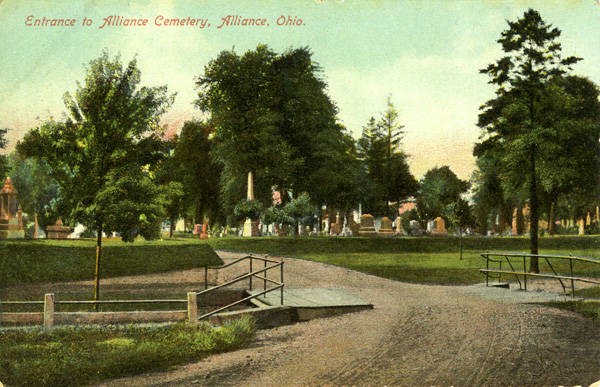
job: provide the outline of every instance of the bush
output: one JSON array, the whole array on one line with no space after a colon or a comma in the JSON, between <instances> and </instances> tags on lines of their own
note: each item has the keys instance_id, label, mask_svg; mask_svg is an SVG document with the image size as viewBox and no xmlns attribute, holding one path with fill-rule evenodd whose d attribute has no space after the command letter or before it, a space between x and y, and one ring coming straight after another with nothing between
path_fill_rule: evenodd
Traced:
<instances>
[{"instance_id":1,"label":"bush","mask_svg":"<svg viewBox=\"0 0 600 387\"><path fill-rule=\"evenodd\" d=\"M234 210L234 214L238 221L245 220L243 219L249 218L254 220L259 218L261 213L263 210L263 206L259 201L255 200L242 200L235 206Z\"/></svg>"}]
</instances>

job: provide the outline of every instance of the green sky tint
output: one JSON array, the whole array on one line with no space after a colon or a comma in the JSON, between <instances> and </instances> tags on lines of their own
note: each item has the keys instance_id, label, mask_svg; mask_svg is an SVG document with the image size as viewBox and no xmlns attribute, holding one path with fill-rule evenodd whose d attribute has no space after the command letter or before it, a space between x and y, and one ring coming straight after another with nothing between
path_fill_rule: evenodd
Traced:
<instances>
[{"instance_id":1,"label":"green sky tint","mask_svg":"<svg viewBox=\"0 0 600 387\"><path fill-rule=\"evenodd\" d=\"M186 119L201 116L192 104L195 97L194 78L202 72L204 66L222 50L234 48L240 53L264 42L279 52L291 47L309 46L329 85L329 94L339 107L339 118L356 137L371 115L378 115L385 107L386 96L391 95L406 128L405 149L411 156L410 165L417 178L430 168L447 164L463 178L468 178L473 170L472 146L480 134L475 124L479 105L492 96L492 90L478 70L499 57L501 53L495 41L506 27L506 20L514 20L530 7L540 11L545 20L561 28L564 53L582 56L585 60L576 66L576 71L600 84L600 7L595 0L491 1L424 0L420 1L317 0L193 1L40 1L4 0L0 5L0 37L2 52L0 59L0 127L10 127L11 147L27 130L49 116L60 117L63 111L62 94L75 89L75 82L83 79L84 65L107 48L111 54L120 53L125 62L136 55L142 72L142 82L147 85L168 85L170 90L177 93L176 102L164 121L177 130ZM209 18L210 28L153 26L154 17ZM221 19L228 15L268 18L269 27L230 27L218 29ZM115 27L99 29L103 19L111 15L149 18L148 27ZM28 15L51 18L77 18L76 27L27 27L24 22ZM302 18L303 26L277 27L276 20L281 15ZM83 17L92 18L93 26L81 27Z\"/></svg>"}]
</instances>

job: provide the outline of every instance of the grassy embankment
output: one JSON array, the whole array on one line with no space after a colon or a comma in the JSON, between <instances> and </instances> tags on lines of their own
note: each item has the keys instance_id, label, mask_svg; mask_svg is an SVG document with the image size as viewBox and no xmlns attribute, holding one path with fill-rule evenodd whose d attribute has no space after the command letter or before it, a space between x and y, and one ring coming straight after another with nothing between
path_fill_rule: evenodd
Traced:
<instances>
[{"instance_id":1,"label":"grassy embankment","mask_svg":"<svg viewBox=\"0 0 600 387\"><path fill-rule=\"evenodd\" d=\"M38 328L32 329L17 329L0 331L0 381L9 385L36 385L73 386L93 384L107 379L166 369L174 365L203 358L211 354L236 349L244 346L252 340L255 330L253 321L249 318L243 318L217 328L205 323L195 325L181 323L167 326L87 327L58 327L47 333Z\"/></svg>"},{"instance_id":2,"label":"grassy embankment","mask_svg":"<svg viewBox=\"0 0 600 387\"><path fill-rule=\"evenodd\" d=\"M46 240L30 241L26 240L14 241L0 241L0 287L27 283L60 282L92 279L94 275L95 251L95 240L70 240L58 241ZM102 278L146 274L188 269L208 265L217 265L222 263L219 257L203 243L189 239L174 239L161 241L124 243L119 240L107 240L103 244L101 267Z\"/></svg>"},{"instance_id":3,"label":"grassy embankment","mask_svg":"<svg viewBox=\"0 0 600 387\"><path fill-rule=\"evenodd\" d=\"M17 300L42 301L44 293L55 293L58 300L92 300L93 284L89 281L94 277L95 255L95 240L71 240L59 241L41 240L39 241L0 241L0 300ZM185 299L186 292L199 288L202 276L189 282L142 284L133 283L109 285L105 282L107 278L157 273L203 267L205 265L218 265L223 263L210 246L197 240L184 239L149 242L137 241L133 244L111 239L104 244L101 268L100 297L105 300L116 299ZM117 310L160 310L185 309L181 304L167 303L153 304L111 304L99 306L102 311ZM41 310L39 305L0 305L0 310L7 312L33 312ZM94 310L92 305L59 305L57 311L75 311ZM62 284L67 281L88 280L88 283Z\"/></svg>"},{"instance_id":4,"label":"grassy embankment","mask_svg":"<svg viewBox=\"0 0 600 387\"><path fill-rule=\"evenodd\" d=\"M177 364L200 359L214 353L242 347L250 341L254 332L253 320L243 319L215 329L207 324L193 325L181 323L164 326L150 326L58 327L47 333L38 328L0 330L0 381L9 385L83 385L122 376L164 369ZM70 240L66 241L0 241L0 296L9 287L18 295L26 295L15 299L40 299L39 293L58 282L93 279L96 242L89 240ZM102 278L165 272L221 264L221 260L207 244L188 239L128 244L117 241L107 241L103 247ZM83 286L76 286L74 293L71 286L67 290L71 293L61 294L62 299L90 299L91 292ZM154 284L145 286L148 296L163 296L163 290ZM129 294L133 289L119 289L133 299L142 296ZM119 295L101 292L105 300ZM30 289L36 283L44 283L37 289Z\"/></svg>"}]
</instances>

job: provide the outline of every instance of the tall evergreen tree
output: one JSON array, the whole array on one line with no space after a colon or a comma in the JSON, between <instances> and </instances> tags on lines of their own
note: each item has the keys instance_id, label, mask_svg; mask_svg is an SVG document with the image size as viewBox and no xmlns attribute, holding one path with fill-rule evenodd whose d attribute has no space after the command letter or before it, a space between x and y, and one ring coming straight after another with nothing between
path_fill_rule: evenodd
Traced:
<instances>
[{"instance_id":1,"label":"tall evergreen tree","mask_svg":"<svg viewBox=\"0 0 600 387\"><path fill-rule=\"evenodd\" d=\"M496 97L482 106L478 124L484 131L484 145L476 149L476 155L483 151L486 147L501 146L504 153L506 163L509 168L526 169L525 178L520 180L528 187L530 211L530 254L538 254L539 186L539 160L541 153L540 146L552 129L543 125L543 113L541 105L546 83L555 77L562 76L580 59L572 56L564 58L561 55L561 45L558 41L561 31L545 22L537 11L529 9L521 18L514 22L508 21L509 28L502 33L498 41L507 55L480 71L490 77L490 83L496 86ZM537 259L532 259L530 271L539 271Z\"/></svg>"},{"instance_id":2,"label":"tall evergreen tree","mask_svg":"<svg viewBox=\"0 0 600 387\"><path fill-rule=\"evenodd\" d=\"M388 206L390 202L396 202L415 193L418 186L416 180L410 171L407 161L408 157L401 148L401 144L404 126L399 123L399 113L388 96L386 109L377 121L373 116L363 128L361 137L357 141L358 155L363 164L362 170L364 182L361 197L365 207L365 211L377 214L388 214Z\"/></svg>"}]
</instances>

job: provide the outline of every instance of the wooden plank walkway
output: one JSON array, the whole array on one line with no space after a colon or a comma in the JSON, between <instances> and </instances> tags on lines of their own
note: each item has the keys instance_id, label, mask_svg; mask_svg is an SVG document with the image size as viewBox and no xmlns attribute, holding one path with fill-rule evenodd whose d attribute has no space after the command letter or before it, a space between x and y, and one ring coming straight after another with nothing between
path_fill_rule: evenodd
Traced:
<instances>
[{"instance_id":1,"label":"wooden plank walkway","mask_svg":"<svg viewBox=\"0 0 600 387\"><path fill-rule=\"evenodd\" d=\"M294 289L284 288L284 305L287 306L301 308L328 307L372 307L372 305L364 301L358 297L342 289L320 288L312 288ZM259 301L272 306L280 305L280 291L274 291L263 296L258 297ZM259 290L252 290L250 294L256 294L260 292Z\"/></svg>"}]
</instances>

